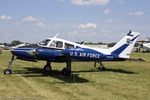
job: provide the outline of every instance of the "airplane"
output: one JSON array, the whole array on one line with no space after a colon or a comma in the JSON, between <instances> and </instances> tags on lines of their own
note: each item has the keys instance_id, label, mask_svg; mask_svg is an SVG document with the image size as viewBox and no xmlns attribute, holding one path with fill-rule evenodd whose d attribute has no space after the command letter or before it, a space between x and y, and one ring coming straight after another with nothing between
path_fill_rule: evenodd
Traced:
<instances>
[{"instance_id":1,"label":"airplane","mask_svg":"<svg viewBox=\"0 0 150 100\"><path fill-rule=\"evenodd\" d=\"M150 50L150 38L147 38L147 40L138 41L136 41L140 43L140 48L144 48L145 50L149 52Z\"/></svg>"},{"instance_id":2,"label":"airplane","mask_svg":"<svg viewBox=\"0 0 150 100\"><path fill-rule=\"evenodd\" d=\"M30 44L28 43L23 43L21 44L20 44L16 46L12 46L11 49L22 47Z\"/></svg>"},{"instance_id":3,"label":"airplane","mask_svg":"<svg viewBox=\"0 0 150 100\"><path fill-rule=\"evenodd\" d=\"M44 40L36 45L26 46L15 48L12 51L11 49L12 57L10 61L9 60L8 68L4 70L4 74L7 75L8 75L12 74L13 70L12 69L12 63L14 59L18 59L28 61L37 61L41 60L46 61L46 64L43 69L45 73L51 73L52 69L51 62L64 62L66 63L66 67L62 69L61 74L65 76L70 76L71 74L71 68L72 62L96 62L100 63L99 69L104 70L105 70L105 65L104 67L103 62L108 61L124 61L130 59L130 55L133 48L140 34L139 32L133 32L131 31L123 37L117 44L110 48L106 49L95 48L89 47L83 44L80 44L69 41L63 39L57 38L58 33L55 37L51 38L48 38Z\"/></svg>"},{"instance_id":4,"label":"airplane","mask_svg":"<svg viewBox=\"0 0 150 100\"><path fill-rule=\"evenodd\" d=\"M150 43L145 43L144 42L143 47L148 48L150 49Z\"/></svg>"}]
</instances>

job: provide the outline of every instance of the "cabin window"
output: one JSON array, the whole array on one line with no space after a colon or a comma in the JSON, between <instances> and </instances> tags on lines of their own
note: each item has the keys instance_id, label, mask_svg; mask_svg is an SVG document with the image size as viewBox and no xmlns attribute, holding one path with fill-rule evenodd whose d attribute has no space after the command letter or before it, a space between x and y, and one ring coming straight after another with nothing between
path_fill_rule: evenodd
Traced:
<instances>
[{"instance_id":1,"label":"cabin window","mask_svg":"<svg viewBox=\"0 0 150 100\"><path fill-rule=\"evenodd\" d=\"M67 43L65 43L65 48L74 48L74 45Z\"/></svg>"},{"instance_id":2,"label":"cabin window","mask_svg":"<svg viewBox=\"0 0 150 100\"><path fill-rule=\"evenodd\" d=\"M56 42L56 47L58 48L62 48L63 47L63 43L59 41Z\"/></svg>"},{"instance_id":3,"label":"cabin window","mask_svg":"<svg viewBox=\"0 0 150 100\"><path fill-rule=\"evenodd\" d=\"M82 47L76 46L76 48L80 48Z\"/></svg>"},{"instance_id":4,"label":"cabin window","mask_svg":"<svg viewBox=\"0 0 150 100\"><path fill-rule=\"evenodd\" d=\"M39 43L40 45L47 46L48 42L49 44L50 39L45 39L47 40L43 40L43 41Z\"/></svg>"},{"instance_id":5,"label":"cabin window","mask_svg":"<svg viewBox=\"0 0 150 100\"><path fill-rule=\"evenodd\" d=\"M56 48L54 47L59 48L63 48L63 42L59 41L53 41L50 46L51 47L53 47Z\"/></svg>"}]
</instances>

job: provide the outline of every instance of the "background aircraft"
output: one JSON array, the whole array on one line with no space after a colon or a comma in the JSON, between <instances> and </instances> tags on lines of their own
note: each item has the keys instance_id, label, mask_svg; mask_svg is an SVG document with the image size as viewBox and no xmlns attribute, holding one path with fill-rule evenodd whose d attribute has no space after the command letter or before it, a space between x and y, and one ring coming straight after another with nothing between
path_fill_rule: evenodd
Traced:
<instances>
[{"instance_id":1,"label":"background aircraft","mask_svg":"<svg viewBox=\"0 0 150 100\"><path fill-rule=\"evenodd\" d=\"M13 49L25 46L29 45L29 43L23 43L21 44L20 44L16 46L12 46L11 49Z\"/></svg>"},{"instance_id":2,"label":"background aircraft","mask_svg":"<svg viewBox=\"0 0 150 100\"><path fill-rule=\"evenodd\" d=\"M143 46L150 49L150 43L144 43Z\"/></svg>"},{"instance_id":3,"label":"background aircraft","mask_svg":"<svg viewBox=\"0 0 150 100\"><path fill-rule=\"evenodd\" d=\"M127 35L120 40L116 45L111 48L107 49L94 48L88 47L84 45L79 44L69 41L62 39L57 38L56 39L57 35L53 38L48 38L41 42L36 45L25 46L17 48L15 48L11 51L12 55L12 58L10 62L9 60L9 65L7 69L4 72L4 74L8 75L12 73L12 62L14 59L14 58L29 61L34 61L43 60L47 62L47 63L44 67L44 71L45 73L49 73L52 71L51 62L66 62L66 68L62 69L61 74L65 76L69 76L71 73L71 62L77 61L90 62L90 61L95 62L99 62L100 64L100 68L104 70L105 68L102 62L107 61L123 61L129 59L131 52L138 37L140 33L136 32L132 32L130 31Z\"/></svg>"},{"instance_id":4,"label":"background aircraft","mask_svg":"<svg viewBox=\"0 0 150 100\"><path fill-rule=\"evenodd\" d=\"M150 49L150 38L146 38L149 40L147 41L144 43L143 42L143 47Z\"/></svg>"},{"instance_id":5,"label":"background aircraft","mask_svg":"<svg viewBox=\"0 0 150 100\"><path fill-rule=\"evenodd\" d=\"M137 41L140 45L139 46L139 50L140 52L140 48L144 49L144 52L150 52L150 38L147 38L147 40L143 40Z\"/></svg>"}]
</instances>

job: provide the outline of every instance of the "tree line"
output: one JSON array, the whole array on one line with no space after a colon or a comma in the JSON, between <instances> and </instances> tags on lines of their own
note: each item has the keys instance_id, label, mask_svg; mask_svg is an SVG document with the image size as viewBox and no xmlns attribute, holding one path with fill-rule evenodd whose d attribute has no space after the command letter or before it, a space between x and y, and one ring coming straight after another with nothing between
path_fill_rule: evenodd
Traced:
<instances>
[{"instance_id":1,"label":"tree line","mask_svg":"<svg viewBox=\"0 0 150 100\"><path fill-rule=\"evenodd\" d=\"M5 43L0 43L0 45L3 45L7 47L16 46L20 44L25 43L18 40L14 40L12 41L10 42L12 43L3 42Z\"/></svg>"}]
</instances>

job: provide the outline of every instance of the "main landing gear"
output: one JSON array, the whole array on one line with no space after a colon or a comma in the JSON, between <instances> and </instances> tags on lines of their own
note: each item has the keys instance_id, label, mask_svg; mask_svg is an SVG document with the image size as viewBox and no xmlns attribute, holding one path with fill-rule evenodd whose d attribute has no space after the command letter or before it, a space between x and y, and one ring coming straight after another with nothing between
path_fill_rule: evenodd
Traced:
<instances>
[{"instance_id":1,"label":"main landing gear","mask_svg":"<svg viewBox=\"0 0 150 100\"><path fill-rule=\"evenodd\" d=\"M70 76L71 74L71 61L67 61L69 62L66 62L66 68L63 68L61 72L62 75L65 76Z\"/></svg>"},{"instance_id":2,"label":"main landing gear","mask_svg":"<svg viewBox=\"0 0 150 100\"><path fill-rule=\"evenodd\" d=\"M12 63L14 59L14 54L11 59L8 63L8 68L4 70L4 74L7 75L13 74L12 73Z\"/></svg>"},{"instance_id":3,"label":"main landing gear","mask_svg":"<svg viewBox=\"0 0 150 100\"><path fill-rule=\"evenodd\" d=\"M107 70L106 69L102 62L100 62L100 66L97 68L101 71ZM94 68L96 68L96 62L94 62Z\"/></svg>"},{"instance_id":4,"label":"main landing gear","mask_svg":"<svg viewBox=\"0 0 150 100\"><path fill-rule=\"evenodd\" d=\"M71 74L71 61L67 61L66 64L66 68L63 68L61 72L60 71L61 75L66 76L70 76ZM52 70L51 66L51 62L47 62L47 63L44 67L44 73L49 74Z\"/></svg>"},{"instance_id":5,"label":"main landing gear","mask_svg":"<svg viewBox=\"0 0 150 100\"><path fill-rule=\"evenodd\" d=\"M47 62L47 63L44 67L44 73L48 74L49 73L52 71L51 64L51 62Z\"/></svg>"}]
</instances>

